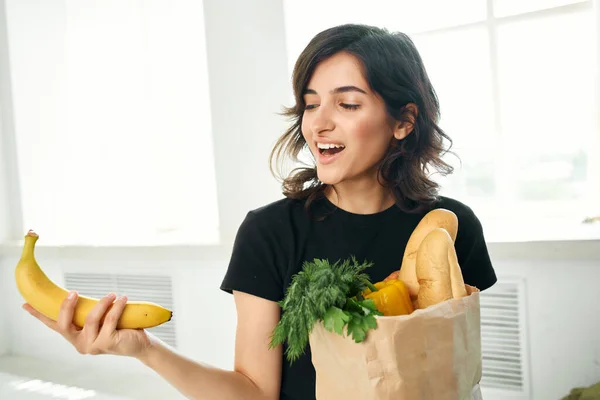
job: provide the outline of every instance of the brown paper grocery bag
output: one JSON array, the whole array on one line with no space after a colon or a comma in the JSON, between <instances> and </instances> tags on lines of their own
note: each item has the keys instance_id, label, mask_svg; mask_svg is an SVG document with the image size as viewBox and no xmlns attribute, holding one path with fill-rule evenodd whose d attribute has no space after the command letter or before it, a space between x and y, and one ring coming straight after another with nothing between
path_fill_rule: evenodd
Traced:
<instances>
[{"instance_id":1,"label":"brown paper grocery bag","mask_svg":"<svg viewBox=\"0 0 600 400\"><path fill-rule=\"evenodd\" d=\"M313 364L316 370L316 400L467 400L481 397L478 384L482 374L480 323L480 303L479 290L467 285L469 295L464 298L451 300L420 310L415 310L411 315L390 317L377 317L377 328L369 331L364 342L356 343L350 338L327 331L320 322L316 324L310 336L310 342Z\"/></svg>"}]
</instances>

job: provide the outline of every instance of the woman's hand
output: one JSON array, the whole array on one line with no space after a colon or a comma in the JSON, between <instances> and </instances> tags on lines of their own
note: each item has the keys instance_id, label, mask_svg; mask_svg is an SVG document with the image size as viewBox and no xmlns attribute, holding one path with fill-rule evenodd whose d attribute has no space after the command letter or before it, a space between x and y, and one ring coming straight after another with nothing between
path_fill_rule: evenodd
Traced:
<instances>
[{"instance_id":1,"label":"woman's hand","mask_svg":"<svg viewBox=\"0 0 600 400\"><path fill-rule=\"evenodd\" d=\"M112 293L102 298L90 312L86 318L85 324L82 329L73 324L74 309L77 302L77 292L71 292L72 296L66 298L62 304L57 321L51 320L34 309L28 304L24 304L23 308L51 329L59 333L74 346L79 353L96 355L101 354L109 354L134 357L139 358L150 348L151 342L149 335L143 330L124 329L116 330L117 323L125 307L127 299L124 295L115 300L116 295Z\"/></svg>"},{"instance_id":2,"label":"woman's hand","mask_svg":"<svg viewBox=\"0 0 600 400\"><path fill-rule=\"evenodd\" d=\"M393 272L384 279L384 281L394 280L399 279L399 270L397 270Z\"/></svg>"}]
</instances>

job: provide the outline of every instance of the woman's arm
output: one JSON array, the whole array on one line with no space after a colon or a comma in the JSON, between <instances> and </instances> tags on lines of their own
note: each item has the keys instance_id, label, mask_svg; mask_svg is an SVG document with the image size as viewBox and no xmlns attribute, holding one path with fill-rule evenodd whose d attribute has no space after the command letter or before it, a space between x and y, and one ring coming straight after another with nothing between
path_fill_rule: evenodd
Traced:
<instances>
[{"instance_id":1,"label":"woman's arm","mask_svg":"<svg viewBox=\"0 0 600 400\"><path fill-rule=\"evenodd\" d=\"M275 400L279 398L281 380L282 354L281 346L269 350L270 335L280 318L280 308L277 303L244 293L234 292L237 314L237 326L235 348L235 359L233 371L224 370L195 362L178 354L154 337L148 350L138 357L143 363L154 370L188 398L198 400L210 399L231 400L246 399Z\"/></svg>"}]
</instances>

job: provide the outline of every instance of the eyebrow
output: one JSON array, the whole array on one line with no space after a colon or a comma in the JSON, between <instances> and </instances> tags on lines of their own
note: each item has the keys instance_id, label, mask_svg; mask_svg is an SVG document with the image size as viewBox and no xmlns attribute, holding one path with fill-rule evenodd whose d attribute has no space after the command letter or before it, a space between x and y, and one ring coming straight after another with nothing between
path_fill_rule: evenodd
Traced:
<instances>
[{"instance_id":1,"label":"eyebrow","mask_svg":"<svg viewBox=\"0 0 600 400\"><path fill-rule=\"evenodd\" d=\"M336 88L330 91L331 94L337 94L351 92L361 92L359 93L367 94L367 92L355 86L350 85L348 86L344 86ZM315 90L307 88L304 92L303 95L310 94L318 94Z\"/></svg>"}]
</instances>

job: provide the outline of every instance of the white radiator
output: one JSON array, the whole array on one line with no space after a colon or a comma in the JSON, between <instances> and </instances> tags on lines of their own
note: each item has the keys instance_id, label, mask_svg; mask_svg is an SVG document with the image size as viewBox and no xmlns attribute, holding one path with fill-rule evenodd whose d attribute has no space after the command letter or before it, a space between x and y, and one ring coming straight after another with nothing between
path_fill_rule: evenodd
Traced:
<instances>
[{"instance_id":1,"label":"white radiator","mask_svg":"<svg viewBox=\"0 0 600 400\"><path fill-rule=\"evenodd\" d=\"M491 394L495 398L528 400L530 396L530 388L528 363L527 327L525 295L525 282L521 279L499 279L497 283L491 288L481 293L481 328L483 365L481 385L485 393Z\"/></svg>"},{"instance_id":2,"label":"white radiator","mask_svg":"<svg viewBox=\"0 0 600 400\"><path fill-rule=\"evenodd\" d=\"M172 281L170 276L154 275L102 273L65 272L64 277L65 287L70 290L77 290L79 294L97 298L101 298L110 292L127 295L130 301L148 301L156 303L173 311L173 318L167 323L147 330L172 347L177 348L176 321L177 313L174 309Z\"/></svg>"}]
</instances>

